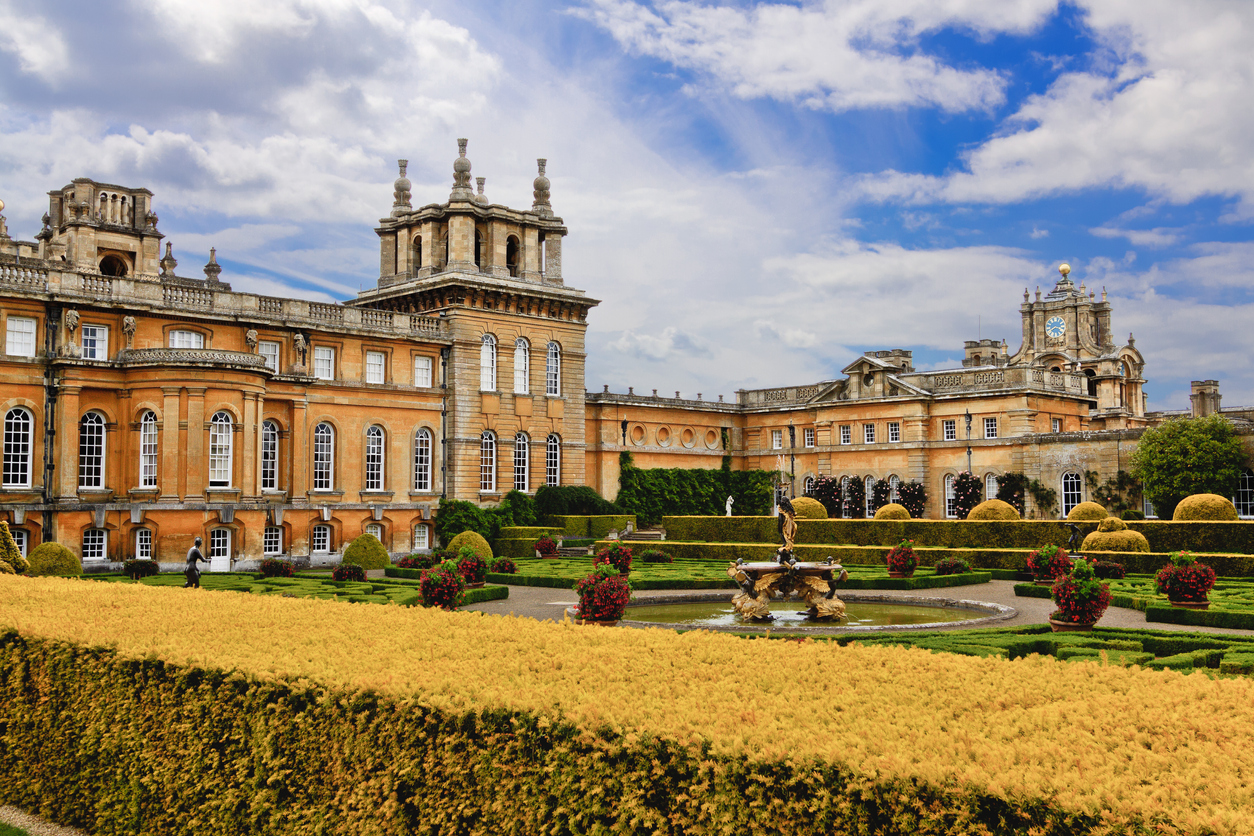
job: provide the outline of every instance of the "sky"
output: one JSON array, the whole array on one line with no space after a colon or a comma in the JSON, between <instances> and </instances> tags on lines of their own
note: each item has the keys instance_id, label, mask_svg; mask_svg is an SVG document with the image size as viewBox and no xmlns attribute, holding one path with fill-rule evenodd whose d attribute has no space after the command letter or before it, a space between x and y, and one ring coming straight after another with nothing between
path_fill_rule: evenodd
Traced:
<instances>
[{"instance_id":1,"label":"sky","mask_svg":"<svg viewBox=\"0 0 1254 836\"><path fill-rule=\"evenodd\" d=\"M1254 405L1254 107L1254 3L1163 0L851 0L816 2L313 0L118 0L109 3L0 0L0 194L12 236L32 240L51 191L80 176L150 190L181 275L198 276L212 245L234 290L322 300L350 298L378 280L377 222L389 213L398 158L408 159L414 206L447 201L460 136L492 202L527 209L538 158L547 158L553 208L570 230L563 247L564 280L602 302L588 317L586 388L734 398L734 390L832 380L864 350L910 348L920 370L959 366L964 339L997 338L1019 348L1022 291L1051 288L1064 261L1075 281L1109 297L1119 343L1131 332L1144 356L1150 409L1186 409L1190 379L1219 379L1225 406Z\"/></svg>"}]
</instances>

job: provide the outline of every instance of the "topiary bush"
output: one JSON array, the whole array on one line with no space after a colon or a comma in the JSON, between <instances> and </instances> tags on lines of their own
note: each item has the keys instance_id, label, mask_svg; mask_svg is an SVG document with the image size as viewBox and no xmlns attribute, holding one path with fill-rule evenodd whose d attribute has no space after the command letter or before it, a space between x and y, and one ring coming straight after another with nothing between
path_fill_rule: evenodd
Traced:
<instances>
[{"instance_id":1,"label":"topiary bush","mask_svg":"<svg viewBox=\"0 0 1254 836\"><path fill-rule=\"evenodd\" d=\"M347 581L364 582L366 579L365 569L361 566L357 564L342 564L335 567L332 572L332 579L335 581Z\"/></svg>"},{"instance_id":2,"label":"topiary bush","mask_svg":"<svg viewBox=\"0 0 1254 836\"><path fill-rule=\"evenodd\" d=\"M1021 518L1019 513L1013 506L1006 502L998 499L990 499L976 505L966 517L970 520L1017 520Z\"/></svg>"},{"instance_id":3,"label":"topiary bush","mask_svg":"<svg viewBox=\"0 0 1254 836\"><path fill-rule=\"evenodd\" d=\"M341 563L358 565L367 570L382 569L392 565L387 551L380 541L371 533L363 533L351 542L344 552Z\"/></svg>"},{"instance_id":4,"label":"topiary bush","mask_svg":"<svg viewBox=\"0 0 1254 836\"><path fill-rule=\"evenodd\" d=\"M28 560L22 556L6 522L0 522L0 561L7 565L11 569L12 573L21 574L28 570L29 564Z\"/></svg>"},{"instance_id":5,"label":"topiary bush","mask_svg":"<svg viewBox=\"0 0 1254 836\"><path fill-rule=\"evenodd\" d=\"M1097 529L1086 536L1081 547L1083 551L1141 552L1147 554L1150 550L1149 543L1143 534L1127 529L1126 523L1116 517L1107 517L1100 521Z\"/></svg>"},{"instance_id":6,"label":"topiary bush","mask_svg":"<svg viewBox=\"0 0 1254 836\"><path fill-rule=\"evenodd\" d=\"M463 547L471 547L485 563L490 562L493 558L493 553L487 540L477 532L468 530L462 532L454 537L446 545L446 550L455 556L459 556Z\"/></svg>"},{"instance_id":7,"label":"topiary bush","mask_svg":"<svg viewBox=\"0 0 1254 836\"><path fill-rule=\"evenodd\" d=\"M890 503L879 508L875 513L874 519L879 520L908 520L912 518L910 513L903 505L895 503Z\"/></svg>"},{"instance_id":8,"label":"topiary bush","mask_svg":"<svg viewBox=\"0 0 1254 836\"><path fill-rule=\"evenodd\" d=\"M1078 504L1070 510L1067 516L1067 520L1072 522L1081 521L1095 521L1104 519L1109 515L1105 507L1095 502L1086 501Z\"/></svg>"},{"instance_id":9,"label":"topiary bush","mask_svg":"<svg viewBox=\"0 0 1254 836\"><path fill-rule=\"evenodd\" d=\"M1232 502L1227 498L1214 494L1204 494L1189 496L1180 501L1173 512L1172 521L1235 521L1239 519L1237 512Z\"/></svg>"},{"instance_id":10,"label":"topiary bush","mask_svg":"<svg viewBox=\"0 0 1254 836\"><path fill-rule=\"evenodd\" d=\"M63 545L53 542L45 542L36 547L29 555L29 564L28 574L32 576L45 576L74 577L81 576L83 572L80 558Z\"/></svg>"},{"instance_id":11,"label":"topiary bush","mask_svg":"<svg viewBox=\"0 0 1254 836\"><path fill-rule=\"evenodd\" d=\"M792 500L791 501L797 519L827 519L828 515L827 511L823 504L816 499L805 497L799 497Z\"/></svg>"}]
</instances>

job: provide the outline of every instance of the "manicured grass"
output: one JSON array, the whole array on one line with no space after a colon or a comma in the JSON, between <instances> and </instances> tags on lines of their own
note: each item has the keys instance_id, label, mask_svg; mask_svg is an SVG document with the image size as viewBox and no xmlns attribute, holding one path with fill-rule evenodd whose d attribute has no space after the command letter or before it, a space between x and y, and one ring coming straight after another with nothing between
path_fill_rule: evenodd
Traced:
<instances>
[{"instance_id":1,"label":"manicured grass","mask_svg":"<svg viewBox=\"0 0 1254 836\"><path fill-rule=\"evenodd\" d=\"M29 836L28 831L2 823L0 823L0 836Z\"/></svg>"}]
</instances>

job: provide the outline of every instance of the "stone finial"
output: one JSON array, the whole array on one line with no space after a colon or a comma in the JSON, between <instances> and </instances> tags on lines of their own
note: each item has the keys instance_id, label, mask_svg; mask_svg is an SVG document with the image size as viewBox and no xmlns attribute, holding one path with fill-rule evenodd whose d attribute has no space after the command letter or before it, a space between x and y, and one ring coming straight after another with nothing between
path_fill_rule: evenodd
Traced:
<instances>
[{"instance_id":1,"label":"stone finial","mask_svg":"<svg viewBox=\"0 0 1254 836\"><path fill-rule=\"evenodd\" d=\"M1135 345L1135 340L1132 332L1129 333L1128 346L1133 348Z\"/></svg>"},{"instance_id":2,"label":"stone finial","mask_svg":"<svg viewBox=\"0 0 1254 836\"><path fill-rule=\"evenodd\" d=\"M412 210L411 195L411 183L407 177L407 169L408 161L404 159L398 160L399 176L394 182L394 202L391 213L391 217L398 217Z\"/></svg>"},{"instance_id":3,"label":"stone finial","mask_svg":"<svg viewBox=\"0 0 1254 836\"><path fill-rule=\"evenodd\" d=\"M216 248L211 248L209 261L203 268L205 274L208 281L213 282L218 282L222 269L216 261Z\"/></svg>"},{"instance_id":4,"label":"stone finial","mask_svg":"<svg viewBox=\"0 0 1254 836\"><path fill-rule=\"evenodd\" d=\"M1023 297L1025 303L1029 302L1029 291L1027 287L1025 287Z\"/></svg>"},{"instance_id":5,"label":"stone finial","mask_svg":"<svg viewBox=\"0 0 1254 836\"><path fill-rule=\"evenodd\" d=\"M1102 288L1102 302L1106 302L1107 300L1107 291L1104 285Z\"/></svg>"},{"instance_id":6,"label":"stone finial","mask_svg":"<svg viewBox=\"0 0 1254 836\"><path fill-rule=\"evenodd\" d=\"M478 191L474 201L477 203L486 206L489 202L484 192L486 177L475 177Z\"/></svg>"},{"instance_id":7,"label":"stone finial","mask_svg":"<svg viewBox=\"0 0 1254 836\"><path fill-rule=\"evenodd\" d=\"M41 218L42 226L41 230L36 236L36 240L49 240L52 238L53 234L51 227L51 217L46 211Z\"/></svg>"},{"instance_id":8,"label":"stone finial","mask_svg":"<svg viewBox=\"0 0 1254 836\"><path fill-rule=\"evenodd\" d=\"M146 229L151 230L155 230L159 221L159 217L155 212L149 211L145 217L145 221Z\"/></svg>"},{"instance_id":9,"label":"stone finial","mask_svg":"<svg viewBox=\"0 0 1254 836\"><path fill-rule=\"evenodd\" d=\"M161 269L160 277L164 278L175 278L174 271L178 263L172 254L172 243L167 241L165 255L159 262Z\"/></svg>"},{"instance_id":10,"label":"stone finial","mask_svg":"<svg viewBox=\"0 0 1254 836\"><path fill-rule=\"evenodd\" d=\"M6 219L2 213L5 205L2 199L0 201L0 240L8 240L10 236L8 235L7 230Z\"/></svg>"},{"instance_id":11,"label":"stone finial","mask_svg":"<svg viewBox=\"0 0 1254 836\"><path fill-rule=\"evenodd\" d=\"M543 216L549 216L553 214L550 202L550 181L545 174L547 162L545 158L537 158L538 174L533 183L533 211Z\"/></svg>"},{"instance_id":12,"label":"stone finial","mask_svg":"<svg viewBox=\"0 0 1254 836\"><path fill-rule=\"evenodd\" d=\"M471 186L471 163L466 156L466 151L468 140L464 138L458 138L459 156L454 163L454 186L450 196L450 200L456 200L473 201L474 195Z\"/></svg>"}]
</instances>

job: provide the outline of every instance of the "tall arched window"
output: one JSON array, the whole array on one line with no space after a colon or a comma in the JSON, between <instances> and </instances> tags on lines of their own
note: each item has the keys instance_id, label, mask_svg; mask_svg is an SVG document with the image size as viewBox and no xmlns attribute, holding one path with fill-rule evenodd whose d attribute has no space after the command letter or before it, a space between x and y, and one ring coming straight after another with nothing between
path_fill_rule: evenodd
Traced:
<instances>
[{"instance_id":1,"label":"tall arched window","mask_svg":"<svg viewBox=\"0 0 1254 836\"><path fill-rule=\"evenodd\" d=\"M898 503L900 498L899 496L900 478L895 474L889 476L889 501L893 503Z\"/></svg>"},{"instance_id":2,"label":"tall arched window","mask_svg":"<svg viewBox=\"0 0 1254 836\"><path fill-rule=\"evenodd\" d=\"M514 490L525 492L529 489L529 439L526 433L518 432L514 440L514 447L513 470L514 474L513 485Z\"/></svg>"},{"instance_id":3,"label":"tall arched window","mask_svg":"<svg viewBox=\"0 0 1254 836\"><path fill-rule=\"evenodd\" d=\"M30 412L22 408L14 407L6 413L4 422L3 487L27 487L31 486L32 464L33 432L34 423Z\"/></svg>"},{"instance_id":4,"label":"tall arched window","mask_svg":"<svg viewBox=\"0 0 1254 836\"><path fill-rule=\"evenodd\" d=\"M957 513L955 490L955 477L951 474L947 474L944 479L945 515L948 518L957 518Z\"/></svg>"},{"instance_id":5,"label":"tall arched window","mask_svg":"<svg viewBox=\"0 0 1254 836\"><path fill-rule=\"evenodd\" d=\"M815 487L816 478L812 476L808 476L804 478L803 489L803 493L806 497L812 495Z\"/></svg>"},{"instance_id":6,"label":"tall arched window","mask_svg":"<svg viewBox=\"0 0 1254 836\"><path fill-rule=\"evenodd\" d=\"M413 239L412 252L412 266L414 270L422 268L422 236L418 235Z\"/></svg>"},{"instance_id":7,"label":"tall arched window","mask_svg":"<svg viewBox=\"0 0 1254 836\"><path fill-rule=\"evenodd\" d=\"M507 237L506 252L506 263L510 277L519 277L519 254L520 250L519 241L516 236L511 235Z\"/></svg>"},{"instance_id":8,"label":"tall arched window","mask_svg":"<svg viewBox=\"0 0 1254 836\"><path fill-rule=\"evenodd\" d=\"M104 446L105 420L98 412L88 412L80 419L79 486L86 489L103 488Z\"/></svg>"},{"instance_id":9,"label":"tall arched window","mask_svg":"<svg viewBox=\"0 0 1254 836\"><path fill-rule=\"evenodd\" d=\"M321 422L314 429L314 461L313 486L314 490L332 490L334 485L334 431L332 426L325 422Z\"/></svg>"},{"instance_id":10,"label":"tall arched window","mask_svg":"<svg viewBox=\"0 0 1254 836\"><path fill-rule=\"evenodd\" d=\"M550 342L547 347L546 364L546 395L557 396L561 394L560 378L561 350L556 342Z\"/></svg>"},{"instance_id":11,"label":"tall arched window","mask_svg":"<svg viewBox=\"0 0 1254 836\"><path fill-rule=\"evenodd\" d=\"M555 434L550 434L546 441L546 484L550 486L556 486L560 485L561 462L560 437Z\"/></svg>"},{"instance_id":12,"label":"tall arched window","mask_svg":"<svg viewBox=\"0 0 1254 836\"><path fill-rule=\"evenodd\" d=\"M873 504L874 500L873 496L876 479L872 476L867 476L864 481L865 495L865 516L871 519L874 515Z\"/></svg>"},{"instance_id":13,"label":"tall arched window","mask_svg":"<svg viewBox=\"0 0 1254 836\"><path fill-rule=\"evenodd\" d=\"M1247 468L1242 471L1239 479L1237 491L1233 499L1234 504L1239 516L1245 518L1254 516L1254 472Z\"/></svg>"},{"instance_id":14,"label":"tall arched window","mask_svg":"<svg viewBox=\"0 0 1254 836\"><path fill-rule=\"evenodd\" d=\"M365 490L383 490L384 478L384 431L377 425L372 425L367 429L366 438L365 463Z\"/></svg>"},{"instance_id":15,"label":"tall arched window","mask_svg":"<svg viewBox=\"0 0 1254 836\"><path fill-rule=\"evenodd\" d=\"M514 355L514 393L519 394L529 394L529 342L524 338L519 337L516 341Z\"/></svg>"},{"instance_id":16,"label":"tall arched window","mask_svg":"<svg viewBox=\"0 0 1254 836\"><path fill-rule=\"evenodd\" d=\"M1082 481L1080 475L1074 472L1063 473L1062 482L1062 517L1065 518L1072 509L1082 501Z\"/></svg>"},{"instance_id":17,"label":"tall arched window","mask_svg":"<svg viewBox=\"0 0 1254 836\"><path fill-rule=\"evenodd\" d=\"M210 430L209 459L209 487L230 487L232 478L232 449L233 423L230 414L224 411L219 411L212 416Z\"/></svg>"},{"instance_id":18,"label":"tall arched window","mask_svg":"<svg viewBox=\"0 0 1254 836\"><path fill-rule=\"evenodd\" d=\"M851 512L847 507L849 499L850 487L850 477L846 476L842 476L840 482L841 494L840 513L842 517L846 517L850 516Z\"/></svg>"},{"instance_id":19,"label":"tall arched window","mask_svg":"<svg viewBox=\"0 0 1254 836\"><path fill-rule=\"evenodd\" d=\"M481 372L481 391L496 391L496 362L497 358L495 337L490 334L485 334L482 339L480 360Z\"/></svg>"},{"instance_id":20,"label":"tall arched window","mask_svg":"<svg viewBox=\"0 0 1254 836\"><path fill-rule=\"evenodd\" d=\"M996 498L998 490L998 483L996 474L990 473L985 476L985 499L987 500Z\"/></svg>"},{"instance_id":21,"label":"tall arched window","mask_svg":"<svg viewBox=\"0 0 1254 836\"><path fill-rule=\"evenodd\" d=\"M268 420L263 422L262 427L261 458L261 486L263 490L277 490L278 454L279 432L275 421Z\"/></svg>"},{"instance_id":22,"label":"tall arched window","mask_svg":"<svg viewBox=\"0 0 1254 836\"><path fill-rule=\"evenodd\" d=\"M496 492L496 438L493 432L485 429L481 436L481 457L480 492Z\"/></svg>"},{"instance_id":23,"label":"tall arched window","mask_svg":"<svg viewBox=\"0 0 1254 836\"><path fill-rule=\"evenodd\" d=\"M414 454L414 491L431 491L432 464L431 456L432 450L432 437L430 431L424 428L420 428L415 435Z\"/></svg>"},{"instance_id":24,"label":"tall arched window","mask_svg":"<svg viewBox=\"0 0 1254 836\"><path fill-rule=\"evenodd\" d=\"M158 445L158 431L155 412L148 410L143 413L140 423L139 454L139 483L141 488L151 488L157 486Z\"/></svg>"}]
</instances>

